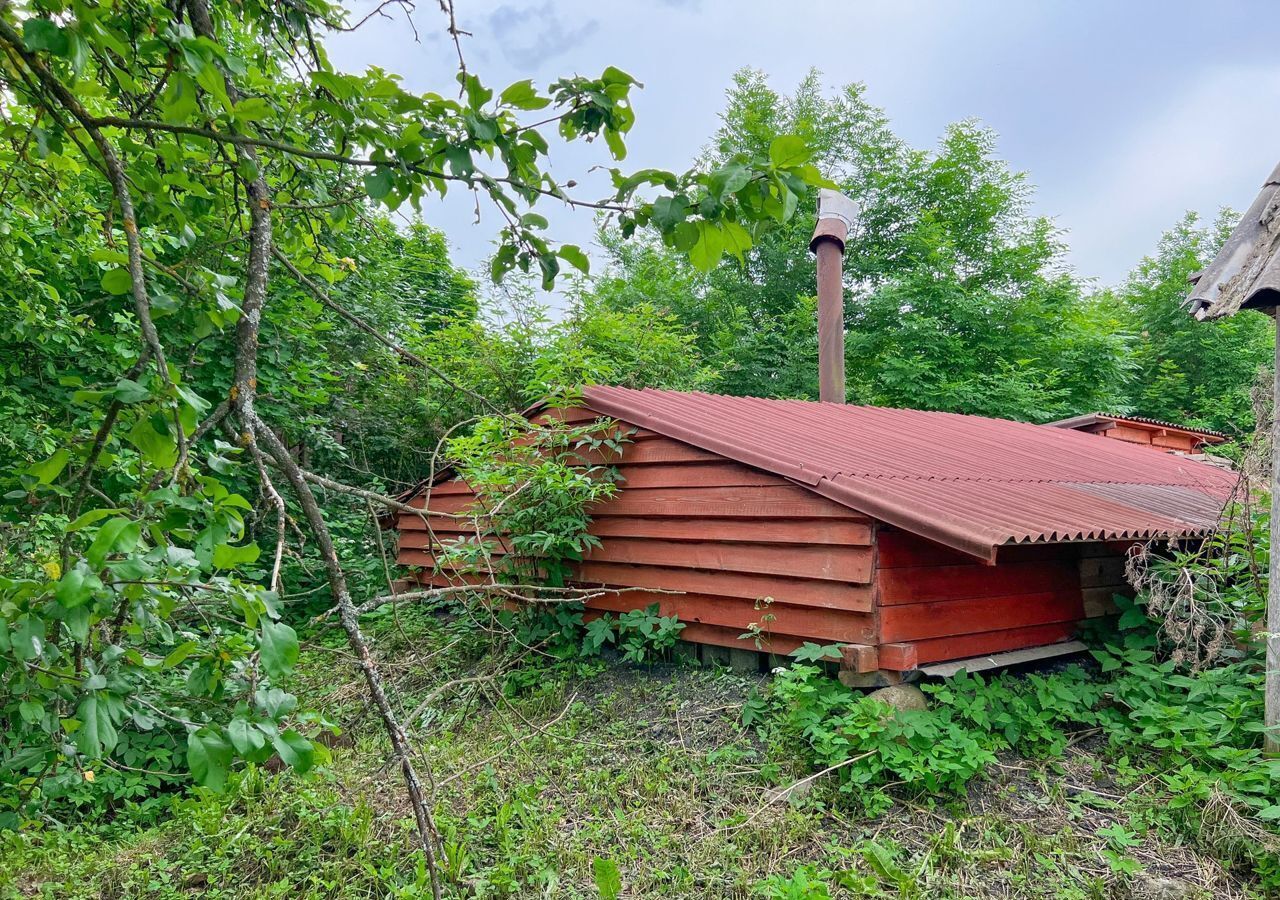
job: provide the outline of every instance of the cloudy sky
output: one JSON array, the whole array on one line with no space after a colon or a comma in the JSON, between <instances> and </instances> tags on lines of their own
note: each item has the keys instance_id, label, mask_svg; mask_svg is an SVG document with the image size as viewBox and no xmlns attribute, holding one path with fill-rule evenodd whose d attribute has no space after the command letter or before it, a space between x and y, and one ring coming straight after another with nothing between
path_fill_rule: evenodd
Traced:
<instances>
[{"instance_id":1,"label":"cloudy sky","mask_svg":"<svg viewBox=\"0 0 1280 900\"><path fill-rule=\"evenodd\" d=\"M1067 231L1071 262L1080 274L1106 284L1117 282L1186 209L1210 215L1224 205L1244 209L1280 155L1280 58L1275 51L1272 7L1263 2L1155 0L951 0L854 0L798 3L719 0L496 0L456 0L467 63L493 88L527 77L545 83L567 73L595 74L614 64L643 81L626 167L686 168L714 131L732 73L745 65L764 70L778 89L789 90L813 67L831 86L863 81L871 101L885 108L897 132L917 147L932 147L947 123L972 116L999 133L999 154L1030 176L1037 189L1036 207ZM456 59L434 0L424 0L414 15L418 38L402 18L372 20L362 30L330 42L334 63L349 71L376 65L403 75L408 88L453 93ZM492 214L474 224L474 207L461 196L424 210L424 219L448 232L459 263L474 267L486 258L498 226ZM552 148L558 177L581 179L590 166L609 161L601 146ZM590 215L563 211L551 216L554 238L588 244L594 231Z\"/></svg>"}]
</instances>

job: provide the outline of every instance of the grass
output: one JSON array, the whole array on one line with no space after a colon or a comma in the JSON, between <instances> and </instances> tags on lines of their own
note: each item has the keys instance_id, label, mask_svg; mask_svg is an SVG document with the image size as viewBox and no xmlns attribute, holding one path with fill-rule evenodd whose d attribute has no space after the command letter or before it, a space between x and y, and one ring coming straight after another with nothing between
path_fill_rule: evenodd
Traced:
<instances>
[{"instance_id":1,"label":"grass","mask_svg":"<svg viewBox=\"0 0 1280 900\"><path fill-rule=\"evenodd\" d=\"M1107 754L1098 739L1083 735L1054 761L1003 760L961 798L945 801L899 799L886 814L869 820L831 778L820 778L772 803L778 791L806 776L786 747L768 748L740 722L741 709L759 680L719 671L662 665L647 669L594 661L526 671L504 692L485 682L462 682L422 708L416 743L431 770L451 887L458 896L599 898L593 868L596 860L610 860L620 871L624 898L981 898L1012 897L1115 898L1154 896L1170 878L1190 897L1260 897L1231 859L1231 828L1187 838L1169 823L1159 782ZM0 847L0 897L429 897L398 772L386 763L387 744L364 708L361 686L337 643L325 640L304 652L298 693L347 728L324 764L307 776L256 769L240 773L221 796L202 791L172 799L171 814L152 824L86 821L65 829L8 837ZM413 711L443 683L483 670L487 658L451 624L420 614L380 625L379 646L403 709Z\"/></svg>"}]
</instances>

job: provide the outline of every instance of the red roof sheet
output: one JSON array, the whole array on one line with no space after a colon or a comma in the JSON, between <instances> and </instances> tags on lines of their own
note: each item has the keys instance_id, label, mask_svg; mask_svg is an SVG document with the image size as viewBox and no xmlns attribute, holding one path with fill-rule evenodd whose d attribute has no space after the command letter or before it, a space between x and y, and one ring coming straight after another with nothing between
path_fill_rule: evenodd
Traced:
<instances>
[{"instance_id":1,"label":"red roof sheet","mask_svg":"<svg viewBox=\"0 0 1280 900\"><path fill-rule=\"evenodd\" d=\"M1071 430L950 413L597 386L584 390L585 405L595 411L785 477L860 512L976 556L994 561L997 547L1012 543L1142 539L1202 535L1212 530L1238 478L1233 473L1183 457L1153 454L1147 448Z\"/></svg>"}]
</instances>

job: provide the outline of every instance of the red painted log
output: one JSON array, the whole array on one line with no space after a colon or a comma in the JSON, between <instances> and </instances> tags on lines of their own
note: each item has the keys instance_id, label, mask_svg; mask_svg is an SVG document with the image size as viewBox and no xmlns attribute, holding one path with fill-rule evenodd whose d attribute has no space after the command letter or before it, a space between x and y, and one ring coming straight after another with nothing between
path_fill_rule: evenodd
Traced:
<instances>
[{"instance_id":1,"label":"red painted log","mask_svg":"<svg viewBox=\"0 0 1280 900\"><path fill-rule=\"evenodd\" d=\"M1001 630L1053 623L1074 621L1084 617L1082 599L1079 590L1014 595L997 598L981 598L890 606L883 606L880 611L880 640L887 642L907 641Z\"/></svg>"},{"instance_id":2,"label":"red painted log","mask_svg":"<svg viewBox=\"0 0 1280 900\"><path fill-rule=\"evenodd\" d=\"M585 583L623 585L754 599L770 597L776 601L797 605L870 612L874 593L870 585L855 585L829 581L663 567L594 562L587 562L580 566L577 578Z\"/></svg>"}]
</instances>

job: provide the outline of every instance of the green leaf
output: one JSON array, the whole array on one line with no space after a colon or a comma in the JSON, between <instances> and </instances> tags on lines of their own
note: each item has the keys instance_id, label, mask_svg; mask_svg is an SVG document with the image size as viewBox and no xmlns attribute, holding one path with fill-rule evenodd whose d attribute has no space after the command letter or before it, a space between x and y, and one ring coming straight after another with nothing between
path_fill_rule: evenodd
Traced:
<instances>
[{"instance_id":1,"label":"green leaf","mask_svg":"<svg viewBox=\"0 0 1280 900\"><path fill-rule=\"evenodd\" d=\"M116 268L107 271L102 277L101 282L102 288L112 295L123 295L129 293L132 288L132 277L126 268Z\"/></svg>"},{"instance_id":2,"label":"green leaf","mask_svg":"<svg viewBox=\"0 0 1280 900\"><path fill-rule=\"evenodd\" d=\"M608 66L602 71L601 80L605 85L639 85L640 83L632 76L624 71L612 66Z\"/></svg>"},{"instance_id":3,"label":"green leaf","mask_svg":"<svg viewBox=\"0 0 1280 900\"><path fill-rule=\"evenodd\" d=\"M602 900L616 900L620 897L622 888L620 872L615 862L609 858L601 857L595 857L592 863L592 869L595 886Z\"/></svg>"},{"instance_id":4,"label":"green leaf","mask_svg":"<svg viewBox=\"0 0 1280 900\"><path fill-rule=\"evenodd\" d=\"M65 626L68 633L75 642L83 642L87 640L92 617L92 607L87 604L73 609L60 609L58 616Z\"/></svg>"},{"instance_id":5,"label":"green leaf","mask_svg":"<svg viewBox=\"0 0 1280 900\"><path fill-rule=\"evenodd\" d=\"M89 602L95 592L102 589L103 585L99 578L83 564L78 564L65 572L59 582L55 594L56 601L67 609L74 609Z\"/></svg>"},{"instance_id":6,"label":"green leaf","mask_svg":"<svg viewBox=\"0 0 1280 900\"><path fill-rule=\"evenodd\" d=\"M29 18L23 24L23 42L29 51L46 51L56 56L65 57L69 55L70 45L67 32L51 20L42 18Z\"/></svg>"},{"instance_id":7,"label":"green leaf","mask_svg":"<svg viewBox=\"0 0 1280 900\"><path fill-rule=\"evenodd\" d=\"M719 261L723 253L723 241L720 229L713 224L700 220L697 224L698 232L698 239L689 252L689 258L692 265L701 272L710 272Z\"/></svg>"},{"instance_id":8,"label":"green leaf","mask_svg":"<svg viewBox=\"0 0 1280 900\"><path fill-rule=\"evenodd\" d=\"M109 520L101 526L94 540L86 553L86 560L92 570L100 569L108 556L116 552L126 553L134 549L140 539L141 527L139 523L125 517L118 517Z\"/></svg>"},{"instance_id":9,"label":"green leaf","mask_svg":"<svg viewBox=\"0 0 1280 900\"><path fill-rule=\"evenodd\" d=\"M39 617L29 613L20 617L13 623L10 638L13 653L19 660L28 661L39 658L43 651L47 624Z\"/></svg>"},{"instance_id":10,"label":"green leaf","mask_svg":"<svg viewBox=\"0 0 1280 900\"><path fill-rule=\"evenodd\" d=\"M233 107L233 115L236 120L242 122L251 122L260 120L269 116L272 112L271 105L262 97L250 97L242 100Z\"/></svg>"},{"instance_id":11,"label":"green leaf","mask_svg":"<svg viewBox=\"0 0 1280 900\"><path fill-rule=\"evenodd\" d=\"M230 569L242 564L251 564L259 558L261 551L257 544L253 542L238 546L226 544L219 544L213 549L212 564L214 568L223 569Z\"/></svg>"},{"instance_id":12,"label":"green leaf","mask_svg":"<svg viewBox=\"0 0 1280 900\"><path fill-rule=\"evenodd\" d=\"M19 703L19 713L24 722L31 724L35 724L41 721L45 715L45 707L39 701L27 700Z\"/></svg>"},{"instance_id":13,"label":"green leaf","mask_svg":"<svg viewBox=\"0 0 1280 900\"><path fill-rule=\"evenodd\" d=\"M266 736L257 726L242 716L237 716L231 720L228 726L228 735L235 750L243 756L248 757L263 748L266 742Z\"/></svg>"},{"instance_id":14,"label":"green leaf","mask_svg":"<svg viewBox=\"0 0 1280 900\"><path fill-rule=\"evenodd\" d=\"M149 417L144 416L139 418L129 433L129 440L139 451L147 461L157 468L169 468L175 464L177 457L177 445L170 436L157 430Z\"/></svg>"},{"instance_id":15,"label":"green leaf","mask_svg":"<svg viewBox=\"0 0 1280 900\"><path fill-rule=\"evenodd\" d=\"M627 153L624 141L622 135L616 130L612 128L606 128L604 132L605 141L614 159L619 160L625 159Z\"/></svg>"},{"instance_id":16,"label":"green leaf","mask_svg":"<svg viewBox=\"0 0 1280 900\"><path fill-rule=\"evenodd\" d=\"M125 378L120 378L112 392L115 399L125 404L134 404L150 399L150 390L136 381Z\"/></svg>"},{"instance_id":17,"label":"green leaf","mask_svg":"<svg viewBox=\"0 0 1280 900\"><path fill-rule=\"evenodd\" d=\"M196 641L186 641L173 649L162 661L162 668L167 669L173 668L187 659L199 646Z\"/></svg>"},{"instance_id":18,"label":"green leaf","mask_svg":"<svg viewBox=\"0 0 1280 900\"><path fill-rule=\"evenodd\" d=\"M786 168L800 165L808 161L812 155L812 151L803 139L794 135L780 135L771 142L769 150L770 161L775 168Z\"/></svg>"},{"instance_id":19,"label":"green leaf","mask_svg":"<svg viewBox=\"0 0 1280 900\"><path fill-rule=\"evenodd\" d=\"M364 183L367 194L372 200L381 200L389 194L394 186L394 179L391 171L385 167L379 167L364 175Z\"/></svg>"},{"instance_id":20,"label":"green leaf","mask_svg":"<svg viewBox=\"0 0 1280 900\"><path fill-rule=\"evenodd\" d=\"M273 679L283 677L291 672L297 660L299 651L297 635L293 628L286 624L273 622L263 619L259 644L262 665L266 671Z\"/></svg>"},{"instance_id":21,"label":"green leaf","mask_svg":"<svg viewBox=\"0 0 1280 900\"><path fill-rule=\"evenodd\" d=\"M183 402L186 405L197 414L202 414L210 408L212 404L195 392L181 385L176 385L175 388L177 393Z\"/></svg>"},{"instance_id":22,"label":"green leaf","mask_svg":"<svg viewBox=\"0 0 1280 900\"><path fill-rule=\"evenodd\" d=\"M663 232L669 231L684 219L687 213L688 205L684 198L678 197L661 197L654 201L652 208L652 221Z\"/></svg>"},{"instance_id":23,"label":"green leaf","mask_svg":"<svg viewBox=\"0 0 1280 900\"><path fill-rule=\"evenodd\" d=\"M186 121L199 109L197 87L193 79L185 73L175 72L165 92L161 110L164 121L176 124Z\"/></svg>"},{"instance_id":24,"label":"green leaf","mask_svg":"<svg viewBox=\"0 0 1280 900\"><path fill-rule=\"evenodd\" d=\"M499 100L501 104L524 110L535 110L544 108L551 102L549 98L539 96L537 91L534 87L531 78L511 84L501 93Z\"/></svg>"},{"instance_id":25,"label":"green leaf","mask_svg":"<svg viewBox=\"0 0 1280 900\"><path fill-rule=\"evenodd\" d=\"M289 713L297 706L297 698L278 688L273 688L267 689L259 689L255 694L255 702L270 716L276 719Z\"/></svg>"},{"instance_id":26,"label":"green leaf","mask_svg":"<svg viewBox=\"0 0 1280 900\"><path fill-rule=\"evenodd\" d=\"M735 194L750 182L750 170L745 166L739 163L732 163L717 170L711 174L710 180L713 191L717 197Z\"/></svg>"},{"instance_id":27,"label":"green leaf","mask_svg":"<svg viewBox=\"0 0 1280 900\"><path fill-rule=\"evenodd\" d=\"M1116 626L1121 630L1128 630L1136 628L1146 624L1148 619L1142 607L1133 605L1124 611L1119 620Z\"/></svg>"},{"instance_id":28,"label":"green leaf","mask_svg":"<svg viewBox=\"0 0 1280 900\"><path fill-rule=\"evenodd\" d=\"M60 475L67 465L70 459L70 452L64 448L60 448L50 457L42 462L33 465L26 470L28 474L36 478L40 484L50 484Z\"/></svg>"},{"instance_id":29,"label":"green leaf","mask_svg":"<svg viewBox=\"0 0 1280 900\"><path fill-rule=\"evenodd\" d=\"M570 244L563 244L557 250L557 255L584 274L589 274L590 262L588 257L578 246Z\"/></svg>"},{"instance_id":30,"label":"green leaf","mask_svg":"<svg viewBox=\"0 0 1280 900\"><path fill-rule=\"evenodd\" d=\"M219 734L208 727L188 734L187 762L190 772L198 783L217 792L223 791L227 773L232 757L232 746Z\"/></svg>"},{"instance_id":31,"label":"green leaf","mask_svg":"<svg viewBox=\"0 0 1280 900\"><path fill-rule=\"evenodd\" d=\"M109 705L102 694L95 692L87 695L77 707L76 718L82 723L74 736L75 744L82 754L91 759L99 759L113 750L118 742L118 735L111 717Z\"/></svg>"},{"instance_id":32,"label":"green leaf","mask_svg":"<svg viewBox=\"0 0 1280 900\"><path fill-rule=\"evenodd\" d=\"M750 249L753 244L751 236L741 225L733 221L725 221L720 224L725 251L736 257L739 262L743 262L745 253Z\"/></svg>"},{"instance_id":33,"label":"green leaf","mask_svg":"<svg viewBox=\"0 0 1280 900\"><path fill-rule=\"evenodd\" d=\"M311 742L294 730L290 729L272 739L272 744L283 761L291 767L300 772L306 772L312 767L314 759L314 748Z\"/></svg>"}]
</instances>

